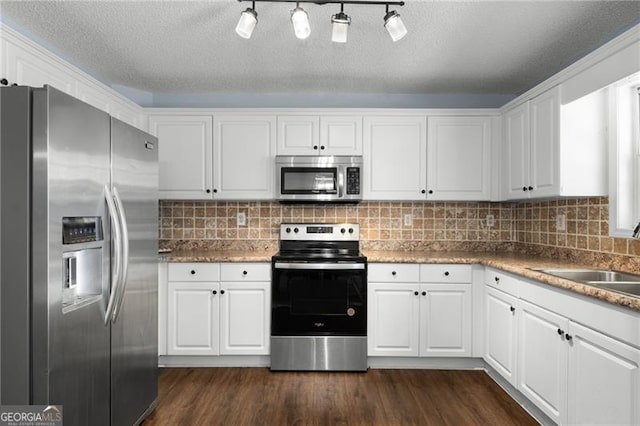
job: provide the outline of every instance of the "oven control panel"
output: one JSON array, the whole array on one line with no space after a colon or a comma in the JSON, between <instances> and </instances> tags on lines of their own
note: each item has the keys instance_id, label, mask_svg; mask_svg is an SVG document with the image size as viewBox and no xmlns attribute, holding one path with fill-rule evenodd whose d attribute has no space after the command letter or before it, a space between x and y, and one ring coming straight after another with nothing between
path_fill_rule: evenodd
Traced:
<instances>
[{"instance_id":1,"label":"oven control panel","mask_svg":"<svg viewBox=\"0 0 640 426\"><path fill-rule=\"evenodd\" d=\"M359 224L292 224L281 224L280 229L280 240L286 240L322 241L359 241Z\"/></svg>"}]
</instances>

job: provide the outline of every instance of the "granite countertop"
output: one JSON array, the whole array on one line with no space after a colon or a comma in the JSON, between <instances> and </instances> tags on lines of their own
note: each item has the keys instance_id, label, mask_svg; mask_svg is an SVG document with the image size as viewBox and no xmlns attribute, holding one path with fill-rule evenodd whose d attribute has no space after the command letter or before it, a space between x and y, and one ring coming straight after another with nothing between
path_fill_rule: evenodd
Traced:
<instances>
[{"instance_id":1,"label":"granite countertop","mask_svg":"<svg viewBox=\"0 0 640 426\"><path fill-rule=\"evenodd\" d=\"M557 287L602 300L617 305L626 307L640 312L640 298L626 295L531 270L530 268L593 268L593 265L572 263L534 256L509 253L411 251L384 251L362 250L370 263L408 263L441 264L479 264L512 273ZM162 260L168 262L176 262L180 263L189 262L269 262L276 251L272 250L221 250L191 249L161 253Z\"/></svg>"}]
</instances>

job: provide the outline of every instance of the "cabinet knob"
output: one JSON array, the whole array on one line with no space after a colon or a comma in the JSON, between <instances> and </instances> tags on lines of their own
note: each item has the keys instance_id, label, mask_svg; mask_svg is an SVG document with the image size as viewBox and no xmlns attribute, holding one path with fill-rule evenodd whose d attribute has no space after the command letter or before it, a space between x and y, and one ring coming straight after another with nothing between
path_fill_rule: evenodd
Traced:
<instances>
[{"instance_id":1,"label":"cabinet knob","mask_svg":"<svg viewBox=\"0 0 640 426\"><path fill-rule=\"evenodd\" d=\"M396 271L393 271L391 272L392 276L396 276Z\"/></svg>"},{"instance_id":2,"label":"cabinet knob","mask_svg":"<svg viewBox=\"0 0 640 426\"><path fill-rule=\"evenodd\" d=\"M499 283L500 279L500 278L496 276L497 277L494 277L495 282L498 283Z\"/></svg>"},{"instance_id":3,"label":"cabinet knob","mask_svg":"<svg viewBox=\"0 0 640 426\"><path fill-rule=\"evenodd\" d=\"M451 274L447 271L445 271L444 274L445 276L449 276Z\"/></svg>"},{"instance_id":4,"label":"cabinet knob","mask_svg":"<svg viewBox=\"0 0 640 426\"><path fill-rule=\"evenodd\" d=\"M314 145L313 148L314 150L318 150L318 146L316 145Z\"/></svg>"},{"instance_id":5,"label":"cabinet knob","mask_svg":"<svg viewBox=\"0 0 640 426\"><path fill-rule=\"evenodd\" d=\"M433 190L428 190L428 194L433 194Z\"/></svg>"},{"instance_id":6,"label":"cabinet knob","mask_svg":"<svg viewBox=\"0 0 640 426\"><path fill-rule=\"evenodd\" d=\"M417 296L419 295L419 292L418 291L414 291L414 295Z\"/></svg>"},{"instance_id":7,"label":"cabinet knob","mask_svg":"<svg viewBox=\"0 0 640 426\"><path fill-rule=\"evenodd\" d=\"M425 194L426 192L425 188L424 190L423 188L421 191L422 194Z\"/></svg>"},{"instance_id":8,"label":"cabinet knob","mask_svg":"<svg viewBox=\"0 0 640 426\"><path fill-rule=\"evenodd\" d=\"M212 292L213 295L216 295L217 293L216 289L215 291L214 289Z\"/></svg>"},{"instance_id":9,"label":"cabinet knob","mask_svg":"<svg viewBox=\"0 0 640 426\"><path fill-rule=\"evenodd\" d=\"M516 308L512 306L511 305L510 310L511 312L515 312Z\"/></svg>"},{"instance_id":10,"label":"cabinet knob","mask_svg":"<svg viewBox=\"0 0 640 426\"><path fill-rule=\"evenodd\" d=\"M211 190L210 189L206 189L206 193L211 193Z\"/></svg>"},{"instance_id":11,"label":"cabinet knob","mask_svg":"<svg viewBox=\"0 0 640 426\"><path fill-rule=\"evenodd\" d=\"M244 269L242 273L243 275L244 276L245 276L249 273L245 270Z\"/></svg>"},{"instance_id":12,"label":"cabinet knob","mask_svg":"<svg viewBox=\"0 0 640 426\"><path fill-rule=\"evenodd\" d=\"M222 295L226 292L224 290L220 290L220 294Z\"/></svg>"},{"instance_id":13,"label":"cabinet knob","mask_svg":"<svg viewBox=\"0 0 640 426\"><path fill-rule=\"evenodd\" d=\"M325 148L325 146L321 145L320 148L322 150L326 149Z\"/></svg>"},{"instance_id":14,"label":"cabinet knob","mask_svg":"<svg viewBox=\"0 0 640 426\"><path fill-rule=\"evenodd\" d=\"M195 270L191 270L190 272L193 276L194 274L195 276L196 272Z\"/></svg>"},{"instance_id":15,"label":"cabinet knob","mask_svg":"<svg viewBox=\"0 0 640 426\"><path fill-rule=\"evenodd\" d=\"M574 336L569 335L571 334L566 334L565 337L567 341L571 341L573 337Z\"/></svg>"},{"instance_id":16,"label":"cabinet knob","mask_svg":"<svg viewBox=\"0 0 640 426\"><path fill-rule=\"evenodd\" d=\"M532 191L534 189L533 186L529 186L528 189L530 191Z\"/></svg>"},{"instance_id":17,"label":"cabinet knob","mask_svg":"<svg viewBox=\"0 0 640 426\"><path fill-rule=\"evenodd\" d=\"M213 189L213 193L217 193L218 192L217 189Z\"/></svg>"},{"instance_id":18,"label":"cabinet knob","mask_svg":"<svg viewBox=\"0 0 640 426\"><path fill-rule=\"evenodd\" d=\"M565 333L562 329L558 328L557 331L558 335L563 336Z\"/></svg>"},{"instance_id":19,"label":"cabinet knob","mask_svg":"<svg viewBox=\"0 0 640 426\"><path fill-rule=\"evenodd\" d=\"M5 86L7 86L9 83L7 79L6 78L2 78L0 81L0 85L1 84Z\"/></svg>"},{"instance_id":20,"label":"cabinet knob","mask_svg":"<svg viewBox=\"0 0 640 426\"><path fill-rule=\"evenodd\" d=\"M426 296L427 292L426 294L426 291L423 291L422 294L422 296Z\"/></svg>"},{"instance_id":21,"label":"cabinet knob","mask_svg":"<svg viewBox=\"0 0 640 426\"><path fill-rule=\"evenodd\" d=\"M525 186L523 186L522 190L525 191L527 191L527 187Z\"/></svg>"}]
</instances>

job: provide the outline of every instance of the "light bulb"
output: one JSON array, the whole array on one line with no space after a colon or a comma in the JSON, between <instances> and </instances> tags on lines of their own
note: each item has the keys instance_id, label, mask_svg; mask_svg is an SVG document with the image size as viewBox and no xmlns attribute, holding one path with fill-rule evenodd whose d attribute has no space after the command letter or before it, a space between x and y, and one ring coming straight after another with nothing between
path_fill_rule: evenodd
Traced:
<instances>
[{"instance_id":1,"label":"light bulb","mask_svg":"<svg viewBox=\"0 0 640 426\"><path fill-rule=\"evenodd\" d=\"M385 21L384 25L388 32L392 40L395 42L403 38L407 34L407 30L401 19L399 14L395 11L390 11L385 15L384 20Z\"/></svg>"},{"instance_id":2,"label":"light bulb","mask_svg":"<svg viewBox=\"0 0 640 426\"><path fill-rule=\"evenodd\" d=\"M350 24L350 19L345 13L341 12L332 16L332 41L339 43L347 43L348 28Z\"/></svg>"},{"instance_id":3,"label":"light bulb","mask_svg":"<svg viewBox=\"0 0 640 426\"><path fill-rule=\"evenodd\" d=\"M250 8L245 9L242 13L235 30L238 35L243 38L248 39L250 38L254 29L257 24L257 14L255 10Z\"/></svg>"},{"instance_id":4,"label":"light bulb","mask_svg":"<svg viewBox=\"0 0 640 426\"><path fill-rule=\"evenodd\" d=\"M298 39L305 39L309 37L311 31L308 16L305 10L298 6L293 10L291 12L291 19L294 29L295 34Z\"/></svg>"}]
</instances>

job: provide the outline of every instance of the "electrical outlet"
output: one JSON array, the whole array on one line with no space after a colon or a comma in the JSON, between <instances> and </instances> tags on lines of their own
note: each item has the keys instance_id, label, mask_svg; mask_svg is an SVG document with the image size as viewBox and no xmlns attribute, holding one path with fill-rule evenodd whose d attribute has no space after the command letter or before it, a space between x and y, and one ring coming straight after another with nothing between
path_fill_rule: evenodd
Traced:
<instances>
[{"instance_id":1,"label":"electrical outlet","mask_svg":"<svg viewBox=\"0 0 640 426\"><path fill-rule=\"evenodd\" d=\"M489 214L487 215L486 216L486 226L489 227L493 227L495 224L495 219L494 215L490 214Z\"/></svg>"},{"instance_id":2,"label":"electrical outlet","mask_svg":"<svg viewBox=\"0 0 640 426\"><path fill-rule=\"evenodd\" d=\"M566 229L566 215L564 214L560 214L556 216L556 229L559 231L565 231Z\"/></svg>"},{"instance_id":3,"label":"electrical outlet","mask_svg":"<svg viewBox=\"0 0 640 426\"><path fill-rule=\"evenodd\" d=\"M412 226L412 215L410 214L405 214L404 217L404 226Z\"/></svg>"},{"instance_id":4,"label":"electrical outlet","mask_svg":"<svg viewBox=\"0 0 640 426\"><path fill-rule=\"evenodd\" d=\"M246 226L246 216L245 212L238 212L237 217L237 225L240 226Z\"/></svg>"}]
</instances>

